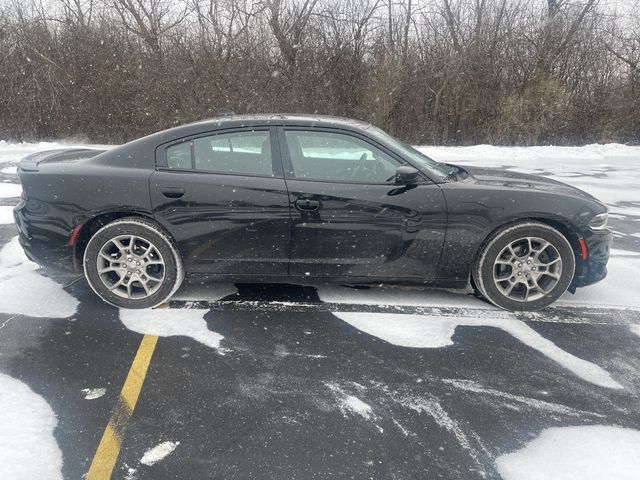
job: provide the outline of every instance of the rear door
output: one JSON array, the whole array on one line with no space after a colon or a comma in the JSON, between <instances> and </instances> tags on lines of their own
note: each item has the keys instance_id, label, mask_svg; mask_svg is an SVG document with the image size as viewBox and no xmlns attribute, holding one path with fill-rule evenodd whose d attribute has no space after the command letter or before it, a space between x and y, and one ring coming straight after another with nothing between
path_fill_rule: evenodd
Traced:
<instances>
[{"instance_id":1,"label":"rear door","mask_svg":"<svg viewBox=\"0 0 640 480\"><path fill-rule=\"evenodd\" d=\"M425 177L422 184L409 187L394 185L395 169L405 162L383 146L355 132L329 129L284 127L279 130L279 138L282 149L292 214L290 274L314 277L359 277L404 278L427 280L435 277L443 245L446 226L446 207L441 189Z\"/></svg>"},{"instance_id":2,"label":"rear door","mask_svg":"<svg viewBox=\"0 0 640 480\"><path fill-rule=\"evenodd\" d=\"M156 153L158 166L151 178L151 195L155 218L169 230L176 240L188 272L237 275L250 274L287 274L289 255L289 240L290 223L289 204L280 155L275 138L275 129L256 127L221 131L184 139L159 147Z\"/></svg>"}]
</instances>

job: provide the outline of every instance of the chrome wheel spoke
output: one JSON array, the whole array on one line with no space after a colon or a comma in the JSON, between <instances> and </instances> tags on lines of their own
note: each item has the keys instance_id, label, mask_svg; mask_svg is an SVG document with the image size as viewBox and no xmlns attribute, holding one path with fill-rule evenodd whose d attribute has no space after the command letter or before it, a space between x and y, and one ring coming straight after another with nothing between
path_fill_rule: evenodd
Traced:
<instances>
[{"instance_id":1,"label":"chrome wheel spoke","mask_svg":"<svg viewBox=\"0 0 640 480\"><path fill-rule=\"evenodd\" d=\"M149 280L157 282L160 282L164 279L162 278L154 277L154 276L147 274L146 275L146 276Z\"/></svg>"},{"instance_id":2,"label":"chrome wheel spoke","mask_svg":"<svg viewBox=\"0 0 640 480\"><path fill-rule=\"evenodd\" d=\"M110 272L119 272L121 269L117 267L111 266L109 266L102 269L98 270L98 274L102 274Z\"/></svg>"},{"instance_id":3,"label":"chrome wheel spoke","mask_svg":"<svg viewBox=\"0 0 640 480\"><path fill-rule=\"evenodd\" d=\"M548 267L557 263L561 261L561 259L562 258L558 257L546 263L543 262L539 262L539 265L542 266Z\"/></svg>"}]
</instances>

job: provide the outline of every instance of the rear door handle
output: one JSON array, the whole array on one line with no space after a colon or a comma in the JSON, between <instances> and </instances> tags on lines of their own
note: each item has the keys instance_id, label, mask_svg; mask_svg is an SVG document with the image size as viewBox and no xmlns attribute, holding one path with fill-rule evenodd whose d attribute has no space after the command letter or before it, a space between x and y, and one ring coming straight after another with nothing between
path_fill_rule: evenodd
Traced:
<instances>
[{"instance_id":1,"label":"rear door handle","mask_svg":"<svg viewBox=\"0 0 640 480\"><path fill-rule=\"evenodd\" d=\"M179 198L183 196L185 192L186 191L182 188L178 187L165 187L161 189L162 194L166 197L171 198Z\"/></svg>"},{"instance_id":2,"label":"rear door handle","mask_svg":"<svg viewBox=\"0 0 640 480\"><path fill-rule=\"evenodd\" d=\"M320 206L320 202L316 200L304 199L298 199L295 203L296 209L303 211L313 211L318 210Z\"/></svg>"}]
</instances>

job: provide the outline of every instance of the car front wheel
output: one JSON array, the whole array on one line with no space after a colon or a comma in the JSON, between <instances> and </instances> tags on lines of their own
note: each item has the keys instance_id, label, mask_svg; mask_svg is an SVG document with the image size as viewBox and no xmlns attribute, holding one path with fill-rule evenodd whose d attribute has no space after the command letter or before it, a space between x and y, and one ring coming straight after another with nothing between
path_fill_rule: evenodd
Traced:
<instances>
[{"instance_id":1,"label":"car front wheel","mask_svg":"<svg viewBox=\"0 0 640 480\"><path fill-rule=\"evenodd\" d=\"M84 270L86 279L93 290L106 302L118 307L129 308L148 308L156 306L168 300L179 287L184 277L182 262L174 242L161 228L151 221L136 217L128 217L108 224L96 232L88 242L84 255Z\"/></svg>"},{"instance_id":2,"label":"car front wheel","mask_svg":"<svg viewBox=\"0 0 640 480\"><path fill-rule=\"evenodd\" d=\"M541 309L551 304L564 293L572 281L575 269L575 254L569 242L559 231L548 225L537 222L523 222L503 228L489 238L481 251L473 270L473 279L479 293L496 306L510 310L529 311Z\"/></svg>"}]
</instances>

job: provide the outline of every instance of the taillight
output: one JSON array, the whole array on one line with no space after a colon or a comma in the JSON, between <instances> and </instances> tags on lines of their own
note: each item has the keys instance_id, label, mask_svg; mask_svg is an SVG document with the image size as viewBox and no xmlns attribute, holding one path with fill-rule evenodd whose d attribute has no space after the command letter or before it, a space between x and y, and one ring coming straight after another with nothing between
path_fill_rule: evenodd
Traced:
<instances>
[{"instance_id":1,"label":"taillight","mask_svg":"<svg viewBox=\"0 0 640 480\"><path fill-rule=\"evenodd\" d=\"M70 234L68 245L73 246L77 243L78 237L83 226L82 224L81 224L74 227Z\"/></svg>"}]
</instances>

